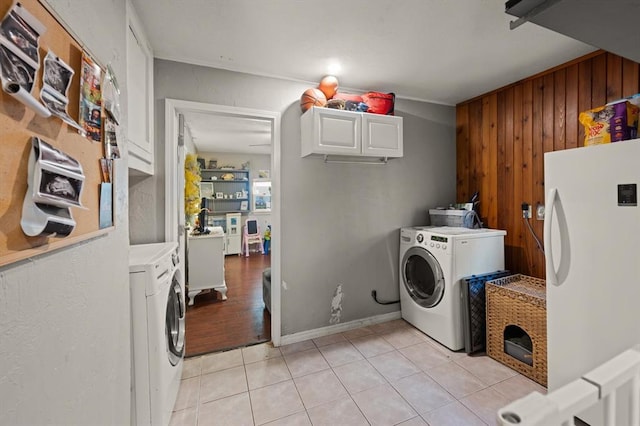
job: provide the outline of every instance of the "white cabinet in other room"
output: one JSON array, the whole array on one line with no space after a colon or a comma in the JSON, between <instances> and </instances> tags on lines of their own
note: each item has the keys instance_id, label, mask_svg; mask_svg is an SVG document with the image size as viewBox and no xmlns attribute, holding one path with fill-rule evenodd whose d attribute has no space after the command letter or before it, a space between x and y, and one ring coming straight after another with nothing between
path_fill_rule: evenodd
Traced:
<instances>
[{"instance_id":1,"label":"white cabinet in other room","mask_svg":"<svg viewBox=\"0 0 640 426\"><path fill-rule=\"evenodd\" d=\"M403 157L403 126L402 117L347 111L318 107L312 107L301 116L301 156L305 157L312 154L339 155L377 157Z\"/></svg>"},{"instance_id":2,"label":"white cabinet in other room","mask_svg":"<svg viewBox=\"0 0 640 426\"><path fill-rule=\"evenodd\" d=\"M142 173L150 175L154 175L154 148L153 125L153 54L135 10L127 0L127 35L126 44L127 66L127 147L129 155L129 168Z\"/></svg>"},{"instance_id":3,"label":"white cabinet in other room","mask_svg":"<svg viewBox=\"0 0 640 426\"><path fill-rule=\"evenodd\" d=\"M189 269L188 288L189 305L193 305L195 296L204 290L211 289L221 292L222 300L227 300L227 289L224 271L224 234L222 228L218 227L211 230L211 234L198 236L188 236L188 252L187 256Z\"/></svg>"},{"instance_id":4,"label":"white cabinet in other room","mask_svg":"<svg viewBox=\"0 0 640 426\"><path fill-rule=\"evenodd\" d=\"M237 254L241 255L242 236L243 230L241 217L241 213L226 213L226 236L225 255Z\"/></svg>"}]
</instances>

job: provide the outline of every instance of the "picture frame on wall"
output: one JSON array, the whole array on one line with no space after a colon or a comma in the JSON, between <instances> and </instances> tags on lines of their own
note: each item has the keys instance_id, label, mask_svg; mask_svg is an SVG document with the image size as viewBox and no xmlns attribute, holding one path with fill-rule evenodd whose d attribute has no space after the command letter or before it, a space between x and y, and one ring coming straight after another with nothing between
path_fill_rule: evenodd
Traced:
<instances>
[{"instance_id":1,"label":"picture frame on wall","mask_svg":"<svg viewBox=\"0 0 640 426\"><path fill-rule=\"evenodd\" d=\"M200 196L203 197L208 198L212 198L214 193L214 190L213 183L209 182L200 182Z\"/></svg>"}]
</instances>

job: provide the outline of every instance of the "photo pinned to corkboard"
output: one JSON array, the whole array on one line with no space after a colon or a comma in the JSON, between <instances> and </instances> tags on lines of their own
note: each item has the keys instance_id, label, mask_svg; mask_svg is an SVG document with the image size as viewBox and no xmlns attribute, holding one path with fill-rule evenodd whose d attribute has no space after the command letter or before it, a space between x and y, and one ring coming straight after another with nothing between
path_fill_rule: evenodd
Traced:
<instances>
[{"instance_id":1,"label":"photo pinned to corkboard","mask_svg":"<svg viewBox=\"0 0 640 426\"><path fill-rule=\"evenodd\" d=\"M86 136L90 140L97 142L101 142L101 122L102 114L101 107L102 103L101 82L102 70L90 57L83 52L81 72L80 107L80 124L86 132Z\"/></svg>"},{"instance_id":2,"label":"photo pinned to corkboard","mask_svg":"<svg viewBox=\"0 0 640 426\"><path fill-rule=\"evenodd\" d=\"M73 69L51 51L49 51L44 60L43 83L42 89L40 93L40 97L44 104L51 114L55 115L66 123L84 133L83 128L74 120L70 116L67 111L69 102L68 97L68 92L73 76L75 73Z\"/></svg>"}]
</instances>

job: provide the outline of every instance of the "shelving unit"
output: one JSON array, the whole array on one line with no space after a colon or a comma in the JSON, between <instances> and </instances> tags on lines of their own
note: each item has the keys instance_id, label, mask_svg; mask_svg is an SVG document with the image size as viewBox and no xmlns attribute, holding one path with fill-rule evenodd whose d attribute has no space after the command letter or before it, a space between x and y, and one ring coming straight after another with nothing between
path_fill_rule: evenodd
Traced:
<instances>
[{"instance_id":1,"label":"shelving unit","mask_svg":"<svg viewBox=\"0 0 640 426\"><path fill-rule=\"evenodd\" d=\"M211 182L213 185L213 195L211 199L212 210L211 214L239 212L248 212L251 200L250 189L250 181L249 170L227 169L202 169L201 174L202 182ZM228 178L233 175L233 178Z\"/></svg>"}]
</instances>

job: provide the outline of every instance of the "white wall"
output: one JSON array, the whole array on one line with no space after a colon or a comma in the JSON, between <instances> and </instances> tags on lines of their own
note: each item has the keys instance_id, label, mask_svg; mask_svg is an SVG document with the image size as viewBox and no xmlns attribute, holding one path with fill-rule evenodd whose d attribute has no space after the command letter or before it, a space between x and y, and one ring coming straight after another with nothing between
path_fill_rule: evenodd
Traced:
<instances>
[{"instance_id":1,"label":"white wall","mask_svg":"<svg viewBox=\"0 0 640 426\"><path fill-rule=\"evenodd\" d=\"M376 289L381 299L398 299L398 252L400 227L427 223L427 209L455 201L455 108L399 99L396 104L396 114L404 118L405 156L382 166L324 164L319 158L300 158L300 94L310 86L305 84L156 59L154 77L156 106L168 98L275 111L282 113L281 126L282 278L286 284L282 296L282 335L329 326L332 298L337 285L342 284L344 293L342 322L366 318L399 310L399 305L378 306L371 298L371 290ZM156 112L156 135L163 135L164 115ZM156 210L162 211L163 199L156 199ZM159 179L159 189L164 183Z\"/></svg>"},{"instance_id":2,"label":"white wall","mask_svg":"<svg viewBox=\"0 0 640 426\"><path fill-rule=\"evenodd\" d=\"M107 235L5 267L0 268L0 425L98 425L124 425L130 422L130 328L128 274L127 166L125 159L115 161L115 230ZM124 90L122 104L126 118L125 27L125 0L113 0L107 3L97 0L48 0L50 4L102 64L111 63L119 82ZM0 13L4 14L10 2L3 0ZM124 141L123 125L118 129L118 140ZM126 153L126 146L121 146L121 152Z\"/></svg>"}]
</instances>

